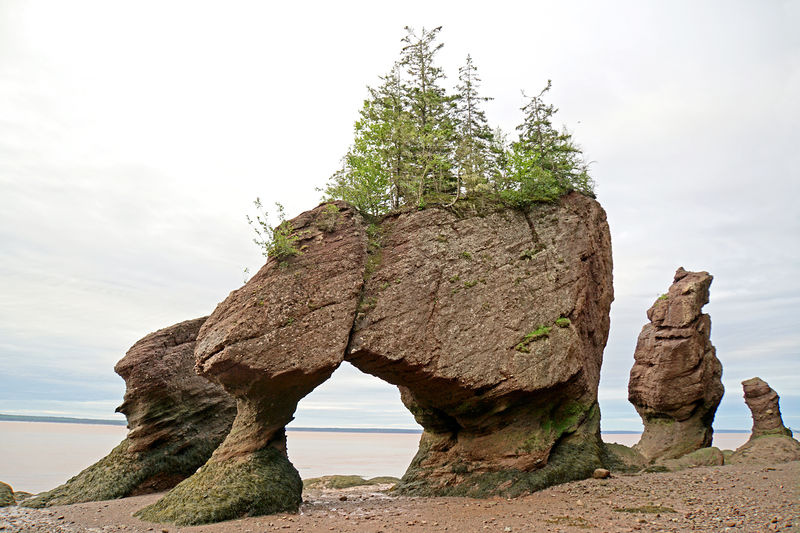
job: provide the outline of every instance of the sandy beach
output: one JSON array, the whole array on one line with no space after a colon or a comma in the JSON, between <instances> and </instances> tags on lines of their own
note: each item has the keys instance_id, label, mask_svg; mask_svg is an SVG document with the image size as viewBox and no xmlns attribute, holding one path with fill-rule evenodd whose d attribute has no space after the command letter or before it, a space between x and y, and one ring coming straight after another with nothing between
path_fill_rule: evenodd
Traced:
<instances>
[{"instance_id":1,"label":"sandy beach","mask_svg":"<svg viewBox=\"0 0 800 533\"><path fill-rule=\"evenodd\" d=\"M301 513L253 517L210 525L190 527L145 523L130 516L138 509L158 499L159 494L35 510L13 507L0 510L0 530L10 532L63 533L86 532L248 533L274 531L328 532L481 531L579 532L584 531L622 532L645 531L734 531L739 532L800 531L800 461L772 466L734 465L698 468L674 473L647 473L635 475L620 475L604 480L590 479L557 486L516 499L418 498L394 497L384 491L388 486L356 487L342 490L305 492Z\"/></svg>"}]
</instances>

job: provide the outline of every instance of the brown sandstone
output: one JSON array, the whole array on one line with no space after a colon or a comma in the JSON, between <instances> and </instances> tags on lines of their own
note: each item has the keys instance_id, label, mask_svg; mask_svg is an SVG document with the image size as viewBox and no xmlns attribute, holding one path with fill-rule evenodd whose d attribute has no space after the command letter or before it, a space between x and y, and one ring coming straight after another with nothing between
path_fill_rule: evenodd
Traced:
<instances>
[{"instance_id":1,"label":"brown sandstone","mask_svg":"<svg viewBox=\"0 0 800 533\"><path fill-rule=\"evenodd\" d=\"M800 460L800 443L792 437L792 431L784 426L779 407L779 396L767 383L756 377L742 382L745 401L751 411L753 419L753 426L750 439L730 456L729 462L733 464L742 463L776 463Z\"/></svg>"},{"instance_id":2,"label":"brown sandstone","mask_svg":"<svg viewBox=\"0 0 800 533\"><path fill-rule=\"evenodd\" d=\"M751 411L753 423L751 439L766 435L785 435L791 437L793 433L783 423L779 406L779 396L767 383L758 377L755 377L742 382L745 402Z\"/></svg>"},{"instance_id":3,"label":"brown sandstone","mask_svg":"<svg viewBox=\"0 0 800 533\"><path fill-rule=\"evenodd\" d=\"M116 365L115 370L126 382L126 391L123 403L117 410L126 415L129 431L127 437L107 456L55 489L25 501L23 506L38 507L110 499L165 490L194 473L208 458L229 431L235 411L234 400L218 386L196 375L193 370L195 339L206 317L183 322L148 335L136 343Z\"/></svg>"},{"instance_id":4,"label":"brown sandstone","mask_svg":"<svg viewBox=\"0 0 800 533\"><path fill-rule=\"evenodd\" d=\"M610 238L604 212L597 202L574 193L563 198L559 205L539 205L525 212L510 209L465 217L439 208L390 216L381 224L382 238L378 267L366 283L362 309L356 323L347 360L360 369L401 387L401 398L424 429L419 452L397 488L400 493L426 495L510 495L540 489L555 482L590 476L599 465L599 414L597 392L602 354L608 334L610 304L613 298Z\"/></svg>"},{"instance_id":5,"label":"brown sandstone","mask_svg":"<svg viewBox=\"0 0 800 533\"><path fill-rule=\"evenodd\" d=\"M721 381L722 368L710 339L711 319L700 310L709 300L709 287L713 278L706 272L689 272L679 267L668 293L658 298L647 313L650 323L644 326L639 336L634 356L635 362L630 374L629 399L643 419L644 431L640 441L633 447L649 461L674 459L711 444L713 419L724 391Z\"/></svg>"},{"instance_id":6,"label":"brown sandstone","mask_svg":"<svg viewBox=\"0 0 800 533\"><path fill-rule=\"evenodd\" d=\"M343 360L362 290L367 256L366 222L343 201L322 205L290 221L301 254L285 258L271 258L245 286L233 292L217 307L200 332L195 352L197 372L222 386L237 399L237 415L230 433L203 468L160 500L139 513L144 519L186 523L214 522L248 514L265 514L283 511L296 511L301 503L302 481L287 457L285 427L292 419L299 400L328 378Z\"/></svg>"},{"instance_id":7,"label":"brown sandstone","mask_svg":"<svg viewBox=\"0 0 800 533\"><path fill-rule=\"evenodd\" d=\"M425 430L418 453L397 489L399 493L479 496L520 494L572 479L589 477L601 464L597 391L603 349L607 340L612 293L610 237L604 211L594 200L572 193L555 205L537 205L526 211L429 208L390 215L370 224L343 202L325 204L290 221L302 254L281 261L270 259L254 278L219 305L199 334L196 350L198 371L237 397L238 413L230 434L205 466L159 501L138 513L142 518L187 524L217 521L244 515L296 510L300 503L300 478L285 456L285 429L300 399L328 377L343 360L400 387L403 400Z\"/></svg>"}]
</instances>

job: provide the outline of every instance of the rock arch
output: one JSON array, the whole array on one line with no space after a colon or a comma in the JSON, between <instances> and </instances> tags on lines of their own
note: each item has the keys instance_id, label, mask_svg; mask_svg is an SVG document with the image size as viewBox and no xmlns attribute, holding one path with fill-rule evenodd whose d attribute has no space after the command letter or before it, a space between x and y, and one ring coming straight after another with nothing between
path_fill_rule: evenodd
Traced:
<instances>
[{"instance_id":1,"label":"rock arch","mask_svg":"<svg viewBox=\"0 0 800 533\"><path fill-rule=\"evenodd\" d=\"M195 350L197 372L220 385L237 398L238 413L229 435L200 470L137 515L144 519L191 525L248 515L297 510L303 485L286 456L285 425L291 420L299 400L328 378L343 360L400 388L402 399L424 429L419 451L396 490L419 495L513 495L588 476L601 464L597 391L603 349L607 340L612 287L610 238L604 211L594 200L572 193L555 205L537 205L525 211L505 209L455 211L439 208L404 212L369 222L343 202L326 203L290 221L303 253L282 262L271 259L248 283L221 303L201 328Z\"/></svg>"}]
</instances>

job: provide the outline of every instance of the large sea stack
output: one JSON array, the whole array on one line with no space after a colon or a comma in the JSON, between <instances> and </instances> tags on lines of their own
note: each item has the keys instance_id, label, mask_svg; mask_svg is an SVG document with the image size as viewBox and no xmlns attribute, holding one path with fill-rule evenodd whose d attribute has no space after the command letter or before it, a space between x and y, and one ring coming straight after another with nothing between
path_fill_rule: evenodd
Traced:
<instances>
[{"instance_id":1,"label":"large sea stack","mask_svg":"<svg viewBox=\"0 0 800 533\"><path fill-rule=\"evenodd\" d=\"M286 456L285 428L299 400L328 377L343 360L400 387L402 398L424 430L418 453L396 490L401 493L423 495L515 495L565 481L588 477L601 465L597 389L613 294L610 237L604 211L595 200L572 192L557 203L519 209L462 207L403 211L369 223L342 201L325 204L290 221L302 255L271 259L247 285L232 293L214 312L200 331L196 348L197 370L238 398L238 414L231 433L202 469L138 515L144 519L196 524L255 514L297 510L302 483Z\"/></svg>"},{"instance_id":2,"label":"large sea stack","mask_svg":"<svg viewBox=\"0 0 800 533\"><path fill-rule=\"evenodd\" d=\"M194 373L194 348L197 335L206 317L183 322L150 334L138 341L116 365L115 370L126 382L126 391L123 403L117 410L126 415L129 429L127 437L107 456L58 487L24 502L24 506L39 507L118 498L169 489L193 473L204 464L229 431L236 411L234 400L219 386Z\"/></svg>"},{"instance_id":3,"label":"large sea stack","mask_svg":"<svg viewBox=\"0 0 800 533\"><path fill-rule=\"evenodd\" d=\"M631 370L629 385L629 400L642 418L644 429L641 439L634 447L649 462L674 459L712 444L712 421L724 392L721 380L722 368L710 341L711 323L709 315L701 313L702 308L709 300L709 288L713 278L708 272L689 272L679 267L667 294L660 296L646 314L651 323L645 325L640 333L634 355L635 363Z\"/></svg>"}]
</instances>

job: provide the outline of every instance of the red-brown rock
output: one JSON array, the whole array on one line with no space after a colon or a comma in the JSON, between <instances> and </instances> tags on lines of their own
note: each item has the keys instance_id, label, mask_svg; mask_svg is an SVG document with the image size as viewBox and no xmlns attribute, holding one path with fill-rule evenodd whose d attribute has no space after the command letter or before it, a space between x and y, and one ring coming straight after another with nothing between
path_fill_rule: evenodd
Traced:
<instances>
[{"instance_id":1,"label":"red-brown rock","mask_svg":"<svg viewBox=\"0 0 800 533\"><path fill-rule=\"evenodd\" d=\"M140 511L138 515L147 520L192 524L221 521L245 514L266 514L284 511L296 511L301 501L302 481L287 457L285 427L292 419L299 400L328 378L343 360L363 286L367 255L366 224L360 215L342 201L322 205L290 221L301 254L287 258L271 258L245 286L233 292L217 307L200 332L195 352L197 372L222 386L237 399L238 412L230 433L203 468L156 503Z\"/></svg>"},{"instance_id":2,"label":"red-brown rock","mask_svg":"<svg viewBox=\"0 0 800 533\"><path fill-rule=\"evenodd\" d=\"M166 490L192 474L207 461L213 451L229 432L235 413L235 400L220 387L196 375L194 371L194 351L196 336L207 317L182 322L148 335L136 343L116 365L115 370L126 381L126 391L123 403L117 410L126 415L129 431L127 437L107 456L55 489L24 502L24 506L39 507L109 499Z\"/></svg>"},{"instance_id":3,"label":"red-brown rock","mask_svg":"<svg viewBox=\"0 0 800 533\"><path fill-rule=\"evenodd\" d=\"M407 494L467 495L518 494L570 479L590 477L599 465L599 414L597 392L602 354L608 335L610 304L613 298L610 239L604 211L596 201L573 193L556 205L541 205L524 212L509 209L490 213L459 215L439 208L390 216L382 222L382 244L379 265L366 284L363 303L346 359L362 370L401 387L403 401L425 430L416 458L395 490Z\"/></svg>"},{"instance_id":4,"label":"red-brown rock","mask_svg":"<svg viewBox=\"0 0 800 533\"><path fill-rule=\"evenodd\" d=\"M713 278L706 272L688 272L679 267L668 293L657 299L647 313L651 323L645 325L640 333L634 357L635 363L630 373L629 399L643 419L644 431L640 441L634 448L650 461L676 458L711 444L713 418L724 391L721 381L722 368L710 339L711 322L709 316L700 311L709 299L709 287Z\"/></svg>"},{"instance_id":5,"label":"red-brown rock","mask_svg":"<svg viewBox=\"0 0 800 533\"><path fill-rule=\"evenodd\" d=\"M779 396L767 383L758 377L755 377L742 382L745 402L751 411L753 423L751 439L766 435L781 435L792 436L791 430L785 427L782 420L779 404Z\"/></svg>"},{"instance_id":6,"label":"red-brown rock","mask_svg":"<svg viewBox=\"0 0 800 533\"><path fill-rule=\"evenodd\" d=\"M779 396L767 383L756 377L742 382L745 401L751 411L753 422L752 432L749 440L732 454L729 460L732 464L743 463L779 463L800 460L800 443L792 437L792 431L783 424L779 406Z\"/></svg>"},{"instance_id":7,"label":"red-brown rock","mask_svg":"<svg viewBox=\"0 0 800 533\"><path fill-rule=\"evenodd\" d=\"M604 211L595 200L571 193L555 205L537 205L525 211L495 208L481 212L456 204L457 211L438 207L392 214L370 225L343 202L323 205L290 221L303 253L287 260L284 268L272 258L246 286L234 292L216 309L199 334L196 350L198 372L221 385L238 399L238 414L230 434L202 469L138 515L144 519L189 524L223 520L242 515L295 510L300 502L301 480L285 456L285 428L300 399L328 377L343 360L400 387L403 400L425 430L418 453L396 490L406 494L514 495L573 479L590 477L601 464L597 389L613 294L610 238Z\"/></svg>"}]
</instances>

